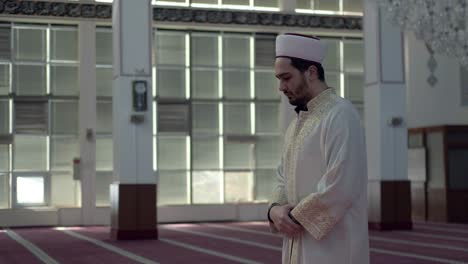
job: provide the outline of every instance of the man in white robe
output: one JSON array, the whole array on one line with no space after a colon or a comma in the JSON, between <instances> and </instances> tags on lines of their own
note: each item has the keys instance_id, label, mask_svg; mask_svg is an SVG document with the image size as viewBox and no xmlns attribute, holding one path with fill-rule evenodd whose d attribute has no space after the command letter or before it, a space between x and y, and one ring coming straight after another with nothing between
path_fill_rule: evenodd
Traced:
<instances>
[{"instance_id":1,"label":"man in white robe","mask_svg":"<svg viewBox=\"0 0 468 264\"><path fill-rule=\"evenodd\" d=\"M368 224L367 211L367 171L364 134L359 114L350 102L337 95L334 90L326 85L322 63L326 48L318 38L294 34L285 34L277 37L276 50L275 73L280 82L280 90L288 97L290 104L295 105L297 116L290 124L286 133L281 164L278 169L278 181L268 213L271 230L284 234L283 247L283 264L369 264Z\"/></svg>"}]
</instances>

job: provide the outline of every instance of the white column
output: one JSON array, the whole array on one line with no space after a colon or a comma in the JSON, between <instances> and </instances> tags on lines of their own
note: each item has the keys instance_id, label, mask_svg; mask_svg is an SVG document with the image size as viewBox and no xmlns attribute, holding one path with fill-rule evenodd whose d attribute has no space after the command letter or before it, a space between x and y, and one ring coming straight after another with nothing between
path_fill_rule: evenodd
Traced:
<instances>
[{"instance_id":1,"label":"white column","mask_svg":"<svg viewBox=\"0 0 468 264\"><path fill-rule=\"evenodd\" d=\"M369 217L370 227L381 230L412 229L411 210L411 188L407 173L407 125L405 117L406 109L406 93L404 61L404 39L403 34L399 28L390 24L385 18L383 10L377 5L376 0L365 0L364 11L365 76L365 121L368 171Z\"/></svg>"},{"instance_id":2,"label":"white column","mask_svg":"<svg viewBox=\"0 0 468 264\"><path fill-rule=\"evenodd\" d=\"M150 0L114 0L113 7L113 50L114 54L113 111L114 182L111 186L111 237L118 240L127 239L157 239L156 182L156 176L153 170L152 103L152 62L152 8ZM146 86L146 93L136 93L143 91ZM146 104L146 108L138 106ZM135 89L136 86L143 89Z\"/></svg>"},{"instance_id":3,"label":"white column","mask_svg":"<svg viewBox=\"0 0 468 264\"><path fill-rule=\"evenodd\" d=\"M377 7L376 0L365 0L364 32L365 56L365 114L369 179L392 180L407 180L407 126L405 118L406 98L406 89L404 72L404 54L403 35L400 29L388 23L383 15L382 11ZM392 119L397 122L401 118L402 124L391 124Z\"/></svg>"},{"instance_id":4,"label":"white column","mask_svg":"<svg viewBox=\"0 0 468 264\"><path fill-rule=\"evenodd\" d=\"M80 98L79 99L79 134L81 166L80 172L81 186L82 225L93 225L96 206L95 204L96 196L95 186L96 168L96 142L95 138L96 124L96 73L95 69L96 65L95 58L95 23L90 21L79 21L79 54L80 58L79 75Z\"/></svg>"},{"instance_id":5,"label":"white column","mask_svg":"<svg viewBox=\"0 0 468 264\"><path fill-rule=\"evenodd\" d=\"M151 87L152 75L152 66L151 62L152 50L152 9L150 0L114 0L113 25L114 79L113 88L113 132L114 154L114 179L121 183L142 184L146 183L155 184L156 178L153 171L152 150L152 91ZM132 96L132 81L147 81L147 111L136 113L133 108ZM141 123L131 123L131 117L135 114L144 119Z\"/></svg>"}]
</instances>

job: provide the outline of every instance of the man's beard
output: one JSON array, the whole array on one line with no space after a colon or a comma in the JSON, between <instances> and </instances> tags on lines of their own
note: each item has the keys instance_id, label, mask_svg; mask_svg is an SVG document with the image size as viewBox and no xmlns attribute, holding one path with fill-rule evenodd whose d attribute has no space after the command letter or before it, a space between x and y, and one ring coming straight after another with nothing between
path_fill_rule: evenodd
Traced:
<instances>
[{"instance_id":1,"label":"man's beard","mask_svg":"<svg viewBox=\"0 0 468 264\"><path fill-rule=\"evenodd\" d=\"M305 91L307 88L305 77L303 75L302 81L297 87L297 89L295 89L298 93L299 94L303 96L301 97L296 97L291 100L292 99L288 98L290 104L294 106L297 106L304 105L308 103L308 100L304 97Z\"/></svg>"}]
</instances>

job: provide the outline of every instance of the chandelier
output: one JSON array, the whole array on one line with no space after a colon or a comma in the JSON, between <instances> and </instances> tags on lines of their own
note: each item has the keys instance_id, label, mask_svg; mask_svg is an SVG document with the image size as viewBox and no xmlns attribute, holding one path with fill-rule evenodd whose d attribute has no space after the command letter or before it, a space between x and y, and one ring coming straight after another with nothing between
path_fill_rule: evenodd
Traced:
<instances>
[{"instance_id":1,"label":"chandelier","mask_svg":"<svg viewBox=\"0 0 468 264\"><path fill-rule=\"evenodd\" d=\"M447 55L458 59L465 68L468 68L468 0L376 0L383 8L385 14L393 24L399 25L402 29L414 32L416 37L424 41L428 47L436 53Z\"/></svg>"}]
</instances>

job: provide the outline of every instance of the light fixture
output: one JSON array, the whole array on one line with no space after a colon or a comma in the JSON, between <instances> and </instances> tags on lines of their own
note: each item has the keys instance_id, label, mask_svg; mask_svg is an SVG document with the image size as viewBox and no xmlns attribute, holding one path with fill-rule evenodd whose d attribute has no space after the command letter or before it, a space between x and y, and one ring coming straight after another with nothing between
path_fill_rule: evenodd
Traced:
<instances>
[{"instance_id":1,"label":"light fixture","mask_svg":"<svg viewBox=\"0 0 468 264\"><path fill-rule=\"evenodd\" d=\"M468 33L467 26L468 11L467 7L468 3L466 0L376 0L379 5L384 9L383 11L393 24L399 25L402 29L414 32L417 38L422 40L436 53L458 58L459 62L466 68L468 68Z\"/></svg>"}]
</instances>

